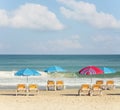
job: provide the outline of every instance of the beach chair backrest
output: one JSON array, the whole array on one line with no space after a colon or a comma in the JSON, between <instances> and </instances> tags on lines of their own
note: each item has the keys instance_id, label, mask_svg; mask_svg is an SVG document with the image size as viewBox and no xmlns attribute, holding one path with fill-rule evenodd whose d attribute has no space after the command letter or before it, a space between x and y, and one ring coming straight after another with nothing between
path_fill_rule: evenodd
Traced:
<instances>
[{"instance_id":1,"label":"beach chair backrest","mask_svg":"<svg viewBox=\"0 0 120 110\"><path fill-rule=\"evenodd\" d=\"M97 79L96 84L102 85L103 84L103 80L98 80Z\"/></svg>"},{"instance_id":2,"label":"beach chair backrest","mask_svg":"<svg viewBox=\"0 0 120 110\"><path fill-rule=\"evenodd\" d=\"M102 87L98 84L94 84L92 87L93 90L98 90Z\"/></svg>"},{"instance_id":3,"label":"beach chair backrest","mask_svg":"<svg viewBox=\"0 0 120 110\"><path fill-rule=\"evenodd\" d=\"M88 84L82 84L81 87L82 90L88 90L90 87L90 85Z\"/></svg>"},{"instance_id":4,"label":"beach chair backrest","mask_svg":"<svg viewBox=\"0 0 120 110\"><path fill-rule=\"evenodd\" d=\"M18 84L17 87L17 89L25 89L26 88L25 84Z\"/></svg>"},{"instance_id":5,"label":"beach chair backrest","mask_svg":"<svg viewBox=\"0 0 120 110\"><path fill-rule=\"evenodd\" d=\"M57 81L56 80L56 84L63 85L65 83L61 80Z\"/></svg>"},{"instance_id":6,"label":"beach chair backrest","mask_svg":"<svg viewBox=\"0 0 120 110\"><path fill-rule=\"evenodd\" d=\"M110 85L114 84L114 81L113 80L109 80L105 83L108 85Z\"/></svg>"},{"instance_id":7,"label":"beach chair backrest","mask_svg":"<svg viewBox=\"0 0 120 110\"><path fill-rule=\"evenodd\" d=\"M35 84L31 84L30 83L29 88L34 88L32 89L37 88L37 85Z\"/></svg>"},{"instance_id":8,"label":"beach chair backrest","mask_svg":"<svg viewBox=\"0 0 120 110\"><path fill-rule=\"evenodd\" d=\"M48 80L47 84L50 85L54 85L56 83L54 81L50 80Z\"/></svg>"}]
</instances>

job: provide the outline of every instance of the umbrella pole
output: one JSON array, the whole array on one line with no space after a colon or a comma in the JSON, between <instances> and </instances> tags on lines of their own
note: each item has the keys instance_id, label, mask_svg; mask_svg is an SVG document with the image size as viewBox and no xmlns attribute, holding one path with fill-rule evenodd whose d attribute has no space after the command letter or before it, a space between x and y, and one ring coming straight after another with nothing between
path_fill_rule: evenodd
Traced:
<instances>
[{"instance_id":1,"label":"umbrella pole","mask_svg":"<svg viewBox=\"0 0 120 110\"><path fill-rule=\"evenodd\" d=\"M91 85L92 83L92 76L91 78Z\"/></svg>"},{"instance_id":2,"label":"umbrella pole","mask_svg":"<svg viewBox=\"0 0 120 110\"><path fill-rule=\"evenodd\" d=\"M28 75L27 77L27 87L28 85Z\"/></svg>"},{"instance_id":3,"label":"umbrella pole","mask_svg":"<svg viewBox=\"0 0 120 110\"><path fill-rule=\"evenodd\" d=\"M92 74L91 76L91 86L92 84Z\"/></svg>"}]
</instances>

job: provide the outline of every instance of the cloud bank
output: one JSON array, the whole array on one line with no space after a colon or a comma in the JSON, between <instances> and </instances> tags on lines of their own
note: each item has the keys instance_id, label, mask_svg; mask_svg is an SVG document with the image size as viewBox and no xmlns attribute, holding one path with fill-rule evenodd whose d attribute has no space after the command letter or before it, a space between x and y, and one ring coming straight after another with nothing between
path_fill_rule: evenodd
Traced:
<instances>
[{"instance_id":1,"label":"cloud bank","mask_svg":"<svg viewBox=\"0 0 120 110\"><path fill-rule=\"evenodd\" d=\"M59 21L54 13L48 10L48 8L39 4L36 4L28 3L26 4L25 4L21 6L17 9L12 11L8 11L0 9L0 26L4 26L18 28L30 28L44 30L60 30L64 28L63 24Z\"/></svg>"},{"instance_id":2,"label":"cloud bank","mask_svg":"<svg viewBox=\"0 0 120 110\"><path fill-rule=\"evenodd\" d=\"M113 16L111 14L105 13L101 11L102 12L98 12L95 5L93 4L81 1L71 0L67 1L69 0L57 0L65 5L63 6L65 7L61 7L60 9L62 14L67 18L76 20L81 21L87 22L88 23L98 28L120 28L120 20L118 20Z\"/></svg>"},{"instance_id":3,"label":"cloud bank","mask_svg":"<svg viewBox=\"0 0 120 110\"><path fill-rule=\"evenodd\" d=\"M53 54L57 53L55 54L60 53L70 53L74 51L76 52L77 51L78 53L78 50L83 48L83 47L79 40L80 40L80 37L77 35L73 35L75 36L70 36L69 38L65 38L53 39L55 40L51 39L53 40L48 39L50 40L43 42L45 41L40 42L42 41L37 41L37 44L36 41L30 45L32 47L30 47L33 51L38 52L38 51L42 53L48 54L49 53L55 53ZM40 45L37 45L38 44Z\"/></svg>"}]
</instances>

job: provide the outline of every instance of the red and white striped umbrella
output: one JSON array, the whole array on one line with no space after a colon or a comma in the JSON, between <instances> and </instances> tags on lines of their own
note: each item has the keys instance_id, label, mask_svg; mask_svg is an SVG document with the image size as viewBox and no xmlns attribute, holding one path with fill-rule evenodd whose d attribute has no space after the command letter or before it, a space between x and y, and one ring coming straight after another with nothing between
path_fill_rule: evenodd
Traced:
<instances>
[{"instance_id":1,"label":"red and white striped umbrella","mask_svg":"<svg viewBox=\"0 0 120 110\"><path fill-rule=\"evenodd\" d=\"M79 74L84 75L95 75L96 73L96 75L100 74L104 74L104 71L99 68L95 66L88 66L84 68L82 68L79 72ZM92 82L92 76L91 78L91 84Z\"/></svg>"},{"instance_id":2,"label":"red and white striped umbrella","mask_svg":"<svg viewBox=\"0 0 120 110\"><path fill-rule=\"evenodd\" d=\"M88 66L84 68L79 71L80 74L84 75L88 75L99 74L103 74L105 72L99 68L95 66Z\"/></svg>"}]
</instances>

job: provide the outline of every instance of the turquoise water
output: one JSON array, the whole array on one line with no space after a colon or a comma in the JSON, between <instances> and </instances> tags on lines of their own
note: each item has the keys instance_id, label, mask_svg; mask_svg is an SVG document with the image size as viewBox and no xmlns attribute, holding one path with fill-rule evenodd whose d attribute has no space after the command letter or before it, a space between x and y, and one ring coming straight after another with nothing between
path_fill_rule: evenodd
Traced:
<instances>
[{"instance_id":1,"label":"turquoise water","mask_svg":"<svg viewBox=\"0 0 120 110\"><path fill-rule=\"evenodd\" d=\"M16 70L16 71L23 68L31 68L36 69L42 71L43 71L48 67L55 65L60 66L70 72L76 72L80 70L82 68L89 65L94 65L100 67L109 67L113 68L117 71L120 71L120 55L0 55L0 71L11 71Z\"/></svg>"}]
</instances>

